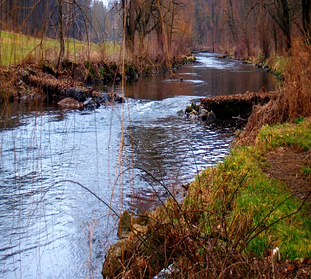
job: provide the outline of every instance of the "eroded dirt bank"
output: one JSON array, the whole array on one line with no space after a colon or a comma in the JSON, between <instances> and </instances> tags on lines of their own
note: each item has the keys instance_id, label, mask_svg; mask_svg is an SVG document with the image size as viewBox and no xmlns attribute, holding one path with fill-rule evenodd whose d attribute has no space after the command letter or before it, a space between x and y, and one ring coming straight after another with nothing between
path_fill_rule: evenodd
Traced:
<instances>
[{"instance_id":1,"label":"eroded dirt bank","mask_svg":"<svg viewBox=\"0 0 311 279\"><path fill-rule=\"evenodd\" d=\"M167 71L169 67L167 61L136 61L124 64L124 74L122 71L123 68L121 63L112 61L108 62L91 62L87 61L83 63L78 63L65 60L59 68L55 68L51 62L47 61L42 61L37 64L22 64L15 66L0 68L0 83L1 87L0 96L0 102L24 99L39 99L53 101L59 101L60 98L66 97L65 90L71 87L84 86L88 86L95 82L101 82L105 84L112 83L120 83L123 75L125 79L136 79L140 76L145 76ZM179 67L186 63L195 61L195 56L180 56L182 57L172 59L171 63L172 67Z\"/></svg>"}]
</instances>

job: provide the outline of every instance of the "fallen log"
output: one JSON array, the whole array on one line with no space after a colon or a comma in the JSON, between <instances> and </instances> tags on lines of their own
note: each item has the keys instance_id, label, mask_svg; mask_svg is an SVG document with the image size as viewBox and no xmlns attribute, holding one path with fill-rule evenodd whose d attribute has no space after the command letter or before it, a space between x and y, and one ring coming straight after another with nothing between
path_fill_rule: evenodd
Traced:
<instances>
[{"instance_id":1,"label":"fallen log","mask_svg":"<svg viewBox=\"0 0 311 279\"><path fill-rule=\"evenodd\" d=\"M214 112L218 119L226 119L238 116L242 118L248 118L251 113L254 106L260 104L262 105L269 102L272 97L275 96L275 92L247 92L243 94L225 95L203 98L200 99L201 106L203 106L206 110Z\"/></svg>"}]
</instances>

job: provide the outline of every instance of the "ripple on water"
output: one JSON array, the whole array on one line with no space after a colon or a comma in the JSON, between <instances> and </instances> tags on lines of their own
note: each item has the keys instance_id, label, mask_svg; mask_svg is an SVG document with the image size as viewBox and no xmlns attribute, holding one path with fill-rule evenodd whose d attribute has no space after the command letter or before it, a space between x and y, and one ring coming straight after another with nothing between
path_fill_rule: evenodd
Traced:
<instances>
[{"instance_id":1,"label":"ripple on water","mask_svg":"<svg viewBox=\"0 0 311 279\"><path fill-rule=\"evenodd\" d=\"M229 79L228 70L236 71L240 66L231 61L219 60L203 54L193 66L188 65L179 70L178 74L184 78L184 82L168 80L169 75L150 78L128 87L130 96L143 99L148 98L153 100L140 100L128 99L127 105L117 105L99 109L94 112L66 111L52 111L48 109L45 114L40 115L34 114L23 117L16 117L5 127L0 122L0 132L2 141L0 147L0 200L0 266L5 268L0 274L5 278L85 278L100 272L103 259L108 244L116 240L116 220L107 207L75 183L65 183L64 180L77 181L97 194L116 210L132 207L150 209L154 204L151 200L165 199L169 196L162 184L173 193L180 197L184 194L180 185L192 181L199 171L223 159L228 152L232 136L232 129L222 129L223 125L209 125L195 121L191 122L177 116L177 112L193 102L199 102L199 97L221 92L239 93L231 91L232 83L245 84L236 78ZM260 87L265 79L255 76ZM120 149L121 135L124 144ZM122 176L118 176L119 172L124 170ZM93 244L91 253L89 243ZM142 168L133 170L133 166ZM124 122L120 121L125 114Z\"/></svg>"}]
</instances>

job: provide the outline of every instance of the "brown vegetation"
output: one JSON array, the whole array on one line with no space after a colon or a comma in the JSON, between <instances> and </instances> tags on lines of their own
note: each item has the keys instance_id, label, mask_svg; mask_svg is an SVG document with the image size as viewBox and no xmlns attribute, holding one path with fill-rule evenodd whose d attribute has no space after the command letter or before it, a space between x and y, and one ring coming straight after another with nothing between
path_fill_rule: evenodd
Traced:
<instances>
[{"instance_id":1,"label":"brown vegetation","mask_svg":"<svg viewBox=\"0 0 311 279\"><path fill-rule=\"evenodd\" d=\"M281 89L279 89L274 98L268 103L264 105L260 105L256 106L249 119L245 130L237 140L237 144L250 144L254 141L259 130L262 126L266 124L270 125L280 123L287 121L293 121L299 117L306 117L311 116L311 63L311 46L306 45L300 40L295 40L291 51L291 55L284 71L284 76L285 80Z\"/></svg>"},{"instance_id":2,"label":"brown vegetation","mask_svg":"<svg viewBox=\"0 0 311 279\"><path fill-rule=\"evenodd\" d=\"M0 102L7 100L16 100L24 98L37 98L53 100L58 100L66 89L70 87L80 86L97 82L109 83L110 82L119 82L124 74L127 79L134 79L140 76L144 76L166 71L169 66L166 59L154 61L147 59L140 58L127 63L124 69L125 73L122 73L122 65L117 62L109 62L99 61L89 62L89 61L77 63L69 60L63 60L61 68L57 68L54 63L46 60L37 63L25 62L19 65L0 68ZM184 56L174 57L170 64L174 67L178 67L192 60Z\"/></svg>"},{"instance_id":3,"label":"brown vegetation","mask_svg":"<svg viewBox=\"0 0 311 279\"><path fill-rule=\"evenodd\" d=\"M230 117L247 118L252 111L253 106L258 105L262 105L267 103L275 96L275 92L247 92L243 94L225 95L205 98L201 98L200 102L204 107L206 109L211 110L216 114L217 118L232 118Z\"/></svg>"},{"instance_id":4,"label":"brown vegetation","mask_svg":"<svg viewBox=\"0 0 311 279\"><path fill-rule=\"evenodd\" d=\"M308 278L311 274L311 261L307 258L290 262L286 261L279 262L276 255L272 255L272 248L263 258L252 258L239 250L235 242L239 239L244 237L245 230L250 229L251 220L239 220L235 227L230 228L234 231L226 237L226 224L221 223L221 219L227 214L233 200L233 196L228 196L219 189L217 193L218 197L213 196L212 192L205 188L205 192L201 192L197 198L202 207L195 208L191 206L182 208L172 200L168 201L164 207L158 207L155 211L146 213L145 217L137 217L124 221L121 216L120 224L126 224L122 239L110 247L103 265L102 275L106 278L152 278L156 275L160 278L182 278L233 278L281 278ZM217 216L219 224L209 223L210 214L217 214L212 209L206 211L212 198L217 198L228 204L223 204L224 216ZM211 228L211 234L202 233L203 225ZM209 178L211 186L213 183L214 175L212 171ZM202 225L202 219L206 219L206 223Z\"/></svg>"}]
</instances>

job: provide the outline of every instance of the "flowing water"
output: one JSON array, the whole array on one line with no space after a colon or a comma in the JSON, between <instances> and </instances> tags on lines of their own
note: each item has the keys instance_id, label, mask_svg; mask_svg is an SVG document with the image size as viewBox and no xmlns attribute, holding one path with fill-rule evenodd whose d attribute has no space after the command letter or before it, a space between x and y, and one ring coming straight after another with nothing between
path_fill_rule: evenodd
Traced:
<instances>
[{"instance_id":1,"label":"flowing water","mask_svg":"<svg viewBox=\"0 0 311 279\"><path fill-rule=\"evenodd\" d=\"M86 187L105 201L117 212L130 207L134 212L153 207L152 200L156 191L163 200L168 196L157 180L164 184L180 198L183 194L180 185L190 182L201 169L215 164L227 154L234 130L231 124L217 124L209 125L198 121L190 122L176 113L202 96L212 96L220 94L232 94L248 91L258 91L263 85L268 89L274 89L276 81L273 76L257 68L234 61L218 60L214 54L198 54L198 63L185 66L175 72L183 81L169 79L169 74L139 79L127 86L128 99L126 103L113 106L102 107L94 111L62 111L50 106L38 106L26 103L12 104L0 108L0 278L100 278L101 265L108 247L117 239L116 232L117 219L113 212L93 195L81 186ZM115 91L120 94L121 89L116 86ZM112 90L108 87L103 87L105 91Z\"/></svg>"}]
</instances>

